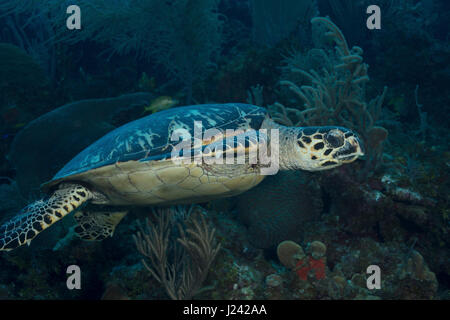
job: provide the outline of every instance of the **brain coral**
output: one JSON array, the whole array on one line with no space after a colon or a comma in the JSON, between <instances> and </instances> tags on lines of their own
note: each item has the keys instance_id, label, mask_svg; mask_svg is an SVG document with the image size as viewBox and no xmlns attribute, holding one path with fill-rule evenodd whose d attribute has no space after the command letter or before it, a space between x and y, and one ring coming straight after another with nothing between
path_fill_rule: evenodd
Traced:
<instances>
[{"instance_id":1,"label":"brain coral","mask_svg":"<svg viewBox=\"0 0 450 320\"><path fill-rule=\"evenodd\" d=\"M260 184L256 187L237 197L236 201L239 218L248 228L248 234L250 242L256 247L261 248L273 248L282 241L287 240L299 241L302 236L302 232L305 222L310 221L319 215L323 207L321 191L317 183L312 178L313 174L306 172L296 171L288 172L280 172L274 176L269 176Z\"/></svg>"}]
</instances>

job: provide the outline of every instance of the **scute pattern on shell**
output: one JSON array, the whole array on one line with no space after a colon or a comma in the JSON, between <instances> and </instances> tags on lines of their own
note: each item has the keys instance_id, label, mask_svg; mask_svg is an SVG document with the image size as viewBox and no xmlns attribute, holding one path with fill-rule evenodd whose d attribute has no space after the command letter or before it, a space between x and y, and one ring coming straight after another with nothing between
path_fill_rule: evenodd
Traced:
<instances>
[{"instance_id":1,"label":"scute pattern on shell","mask_svg":"<svg viewBox=\"0 0 450 320\"><path fill-rule=\"evenodd\" d=\"M234 103L236 104L208 104L173 108L147 116L124 125L107 134L85 149L65 165L55 176L52 181L100 167L118 162L153 158L155 159L169 157L172 149L179 141L171 142L170 138L173 131L182 128L186 129L194 137L194 121L202 121L202 131L213 128L225 131L227 129L259 129L267 113L266 109L251 105Z\"/></svg>"}]
</instances>

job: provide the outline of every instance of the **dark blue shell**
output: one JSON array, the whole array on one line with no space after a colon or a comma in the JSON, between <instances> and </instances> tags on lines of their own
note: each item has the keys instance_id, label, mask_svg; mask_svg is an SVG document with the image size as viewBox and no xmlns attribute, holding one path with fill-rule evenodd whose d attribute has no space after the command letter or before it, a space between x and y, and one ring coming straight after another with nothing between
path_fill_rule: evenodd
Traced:
<instances>
[{"instance_id":1,"label":"dark blue shell","mask_svg":"<svg viewBox=\"0 0 450 320\"><path fill-rule=\"evenodd\" d=\"M139 160L144 161L162 159L171 153L173 146L180 142L170 141L171 134L175 129L182 128L187 129L193 138L194 134L194 121L202 121L203 130L215 128L220 130L246 128L259 129L267 114L267 110L256 106L245 104L206 104L173 108L153 114L126 124L110 132L85 149L70 161L53 177L52 181L111 164L133 160Z\"/></svg>"}]
</instances>

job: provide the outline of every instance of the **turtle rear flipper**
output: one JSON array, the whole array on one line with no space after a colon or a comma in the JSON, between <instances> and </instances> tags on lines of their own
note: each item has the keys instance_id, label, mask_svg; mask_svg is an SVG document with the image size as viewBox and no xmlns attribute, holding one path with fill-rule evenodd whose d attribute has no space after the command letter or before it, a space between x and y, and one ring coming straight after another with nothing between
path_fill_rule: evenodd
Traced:
<instances>
[{"instance_id":1,"label":"turtle rear flipper","mask_svg":"<svg viewBox=\"0 0 450 320\"><path fill-rule=\"evenodd\" d=\"M75 227L75 231L81 239L85 240L94 241L100 241L113 236L114 231L117 225L127 213L127 211L109 212L103 212L97 211L93 212L89 212L85 210L80 210L75 213L74 217L79 225Z\"/></svg>"},{"instance_id":2,"label":"turtle rear flipper","mask_svg":"<svg viewBox=\"0 0 450 320\"><path fill-rule=\"evenodd\" d=\"M25 244L29 245L32 239L38 234L76 209L89 200L93 198L92 192L83 186L72 184L63 184L60 188L53 193L49 198L36 201L23 209L20 214L0 226L0 251L9 251Z\"/></svg>"}]
</instances>

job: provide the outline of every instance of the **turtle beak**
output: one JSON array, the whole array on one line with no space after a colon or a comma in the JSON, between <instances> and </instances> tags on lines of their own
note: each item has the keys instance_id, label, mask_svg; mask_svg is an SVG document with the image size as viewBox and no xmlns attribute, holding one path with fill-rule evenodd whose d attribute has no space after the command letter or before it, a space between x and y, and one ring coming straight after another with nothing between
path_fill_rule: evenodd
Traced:
<instances>
[{"instance_id":1,"label":"turtle beak","mask_svg":"<svg viewBox=\"0 0 450 320\"><path fill-rule=\"evenodd\" d=\"M361 140L357 137L351 137L350 141L349 141L352 147L355 151L355 155L360 156L364 156L365 152L363 144Z\"/></svg>"},{"instance_id":2,"label":"turtle beak","mask_svg":"<svg viewBox=\"0 0 450 320\"><path fill-rule=\"evenodd\" d=\"M364 150L363 145L359 138L354 136L348 138L341 150L339 150L336 154L336 158L344 163L349 163L354 161L359 157L364 155Z\"/></svg>"}]
</instances>

